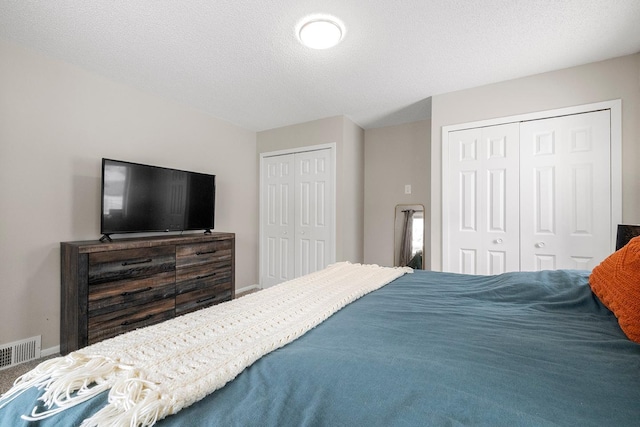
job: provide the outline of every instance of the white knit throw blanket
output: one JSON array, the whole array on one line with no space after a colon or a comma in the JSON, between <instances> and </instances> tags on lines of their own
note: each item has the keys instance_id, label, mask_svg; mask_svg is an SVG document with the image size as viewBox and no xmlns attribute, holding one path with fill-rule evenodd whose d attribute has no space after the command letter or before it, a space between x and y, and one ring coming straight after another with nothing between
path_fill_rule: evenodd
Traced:
<instances>
[{"instance_id":1,"label":"white knit throw blanket","mask_svg":"<svg viewBox=\"0 0 640 427\"><path fill-rule=\"evenodd\" d=\"M109 389L108 405L83 422L82 426L98 426L107 425L148 426L198 401L233 379L247 367L266 354L298 338L348 304L412 270L408 268L392 268L343 262L330 265L325 269L232 301L112 338L81 349L66 356L45 361L33 370L16 380L14 387L0 398L0 409L29 387L45 388L42 399L49 410L22 416L29 421L48 417L87 400Z\"/></svg>"}]
</instances>

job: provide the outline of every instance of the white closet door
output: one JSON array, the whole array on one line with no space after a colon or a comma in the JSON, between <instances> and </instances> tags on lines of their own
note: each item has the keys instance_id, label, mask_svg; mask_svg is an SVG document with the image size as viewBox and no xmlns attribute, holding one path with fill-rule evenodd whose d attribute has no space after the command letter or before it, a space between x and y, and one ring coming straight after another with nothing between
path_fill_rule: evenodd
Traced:
<instances>
[{"instance_id":1,"label":"white closet door","mask_svg":"<svg viewBox=\"0 0 640 427\"><path fill-rule=\"evenodd\" d=\"M448 196L450 205L446 228L449 233L447 255L443 270L471 274L498 274L503 272L519 270L519 198L518 189L519 127L517 123L449 132L449 188L452 192Z\"/></svg>"},{"instance_id":2,"label":"white closet door","mask_svg":"<svg viewBox=\"0 0 640 427\"><path fill-rule=\"evenodd\" d=\"M263 287L268 287L287 280L294 278L294 250L295 246L294 189L295 185L294 162L294 155L290 154L264 158L262 165L262 226L261 230L262 273L261 283Z\"/></svg>"},{"instance_id":3,"label":"white closet door","mask_svg":"<svg viewBox=\"0 0 640 427\"><path fill-rule=\"evenodd\" d=\"M611 207L610 154L610 110L593 112L521 123L521 167L520 182L521 204L521 270L564 269L592 269L610 253Z\"/></svg>"},{"instance_id":4,"label":"white closet door","mask_svg":"<svg viewBox=\"0 0 640 427\"><path fill-rule=\"evenodd\" d=\"M335 261L334 216L335 205L334 190L334 168L331 148L263 157L261 164L261 235L260 240L261 278L260 282L262 287L268 287L321 269Z\"/></svg>"},{"instance_id":5,"label":"white closet door","mask_svg":"<svg viewBox=\"0 0 640 427\"><path fill-rule=\"evenodd\" d=\"M332 234L331 219L331 205L328 200L333 200L332 190L333 186L331 181L333 174L331 169L330 150L319 150L295 154L295 174L296 178L295 189L295 273L296 277L319 270L327 266L331 257L331 238Z\"/></svg>"}]
</instances>

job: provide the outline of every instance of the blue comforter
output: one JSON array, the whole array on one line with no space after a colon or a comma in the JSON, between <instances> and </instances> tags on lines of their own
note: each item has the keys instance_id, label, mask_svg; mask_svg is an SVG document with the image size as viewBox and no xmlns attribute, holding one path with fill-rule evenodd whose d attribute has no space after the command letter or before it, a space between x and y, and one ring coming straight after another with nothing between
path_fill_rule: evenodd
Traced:
<instances>
[{"instance_id":1,"label":"blue comforter","mask_svg":"<svg viewBox=\"0 0 640 427\"><path fill-rule=\"evenodd\" d=\"M548 271L532 273L509 273L497 276L475 276L419 271L404 276L349 305L298 340L262 358L225 387L188 408L159 422L158 426L365 426L468 425L509 426L522 425L619 426L640 424L640 346L626 339L612 313L590 292L587 271ZM106 393L37 425L75 425L106 402ZM19 425L18 414L30 411L39 392L33 389L0 411L0 425Z\"/></svg>"}]
</instances>

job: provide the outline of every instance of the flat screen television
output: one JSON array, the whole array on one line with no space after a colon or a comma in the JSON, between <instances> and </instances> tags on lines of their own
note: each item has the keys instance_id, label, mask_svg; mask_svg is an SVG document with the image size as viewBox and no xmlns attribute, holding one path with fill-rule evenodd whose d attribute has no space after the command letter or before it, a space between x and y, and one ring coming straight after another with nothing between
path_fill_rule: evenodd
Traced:
<instances>
[{"instance_id":1,"label":"flat screen television","mask_svg":"<svg viewBox=\"0 0 640 427\"><path fill-rule=\"evenodd\" d=\"M110 235L115 234L141 232L162 232L196 230L204 230L209 234L214 227L215 209L215 175L173 169L110 159L102 159L101 232L103 236L101 240L110 240Z\"/></svg>"}]
</instances>

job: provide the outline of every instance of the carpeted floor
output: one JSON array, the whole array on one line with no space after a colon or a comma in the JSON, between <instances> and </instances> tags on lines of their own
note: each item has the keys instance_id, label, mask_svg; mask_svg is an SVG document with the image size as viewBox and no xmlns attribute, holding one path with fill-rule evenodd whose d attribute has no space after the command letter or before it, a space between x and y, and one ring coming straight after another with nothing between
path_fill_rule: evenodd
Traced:
<instances>
[{"instance_id":1,"label":"carpeted floor","mask_svg":"<svg viewBox=\"0 0 640 427\"><path fill-rule=\"evenodd\" d=\"M4 393L10 389L16 379L20 376L34 368L40 363L50 358L59 356L59 354L55 354L50 356L27 362L0 371L0 395Z\"/></svg>"}]
</instances>

